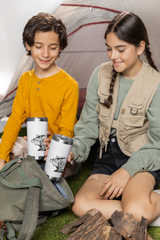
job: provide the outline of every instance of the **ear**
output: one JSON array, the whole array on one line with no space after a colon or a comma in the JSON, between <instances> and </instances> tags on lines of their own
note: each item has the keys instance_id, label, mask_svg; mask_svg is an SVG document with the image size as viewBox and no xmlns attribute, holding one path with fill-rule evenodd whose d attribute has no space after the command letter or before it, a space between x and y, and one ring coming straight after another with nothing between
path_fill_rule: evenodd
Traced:
<instances>
[{"instance_id":1,"label":"ear","mask_svg":"<svg viewBox=\"0 0 160 240\"><path fill-rule=\"evenodd\" d=\"M29 51L31 51L31 47L28 45L26 41L25 40L26 49Z\"/></svg>"},{"instance_id":2,"label":"ear","mask_svg":"<svg viewBox=\"0 0 160 240\"><path fill-rule=\"evenodd\" d=\"M138 50L138 55L140 55L144 52L145 48L145 43L146 42L142 41L139 43Z\"/></svg>"}]
</instances>

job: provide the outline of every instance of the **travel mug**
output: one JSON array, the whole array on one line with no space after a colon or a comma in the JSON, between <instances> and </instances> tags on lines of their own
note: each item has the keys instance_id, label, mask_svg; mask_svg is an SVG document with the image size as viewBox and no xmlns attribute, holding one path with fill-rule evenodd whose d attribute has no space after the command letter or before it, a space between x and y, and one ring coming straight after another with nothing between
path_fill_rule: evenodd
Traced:
<instances>
[{"instance_id":1,"label":"travel mug","mask_svg":"<svg viewBox=\"0 0 160 240\"><path fill-rule=\"evenodd\" d=\"M52 137L52 138L50 146L48 153L47 159L46 161L44 170L45 172L51 180L55 181L59 181L61 177L67 161L73 141L72 138L67 137L63 135L58 134L54 134Z\"/></svg>"},{"instance_id":2,"label":"travel mug","mask_svg":"<svg viewBox=\"0 0 160 240\"><path fill-rule=\"evenodd\" d=\"M43 117L29 117L31 118L27 118L27 137L28 151L28 155L34 156L33 157L37 160L43 160L45 156L46 147L44 144L44 138L47 138L48 120L47 118Z\"/></svg>"}]
</instances>

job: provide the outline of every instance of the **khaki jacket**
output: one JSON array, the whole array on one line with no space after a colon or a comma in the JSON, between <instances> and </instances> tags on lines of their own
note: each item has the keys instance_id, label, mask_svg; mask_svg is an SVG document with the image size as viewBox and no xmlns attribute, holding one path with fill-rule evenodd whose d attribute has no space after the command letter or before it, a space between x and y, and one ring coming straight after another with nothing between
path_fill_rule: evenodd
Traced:
<instances>
[{"instance_id":1,"label":"khaki jacket","mask_svg":"<svg viewBox=\"0 0 160 240\"><path fill-rule=\"evenodd\" d=\"M101 146L101 151L104 146L106 150L111 128L112 127L117 129L117 138L119 146L123 153L130 157L133 151L138 151L144 144L148 143L148 139L147 132L149 126L149 122L147 116L147 110L150 104L158 86L160 82L159 77L159 73L151 67L147 63L143 62L143 65L140 71L136 77L121 107L119 115L117 121L114 120L114 116L116 111L118 94L119 88L119 73L117 76L114 87L113 94L113 103L109 109L101 104L108 98L109 94L109 90L110 84L112 77L113 66L112 62L108 62L101 65L98 74L98 80L99 86L98 91L99 101L97 105L98 116L99 120L99 138Z\"/></svg>"}]
</instances>

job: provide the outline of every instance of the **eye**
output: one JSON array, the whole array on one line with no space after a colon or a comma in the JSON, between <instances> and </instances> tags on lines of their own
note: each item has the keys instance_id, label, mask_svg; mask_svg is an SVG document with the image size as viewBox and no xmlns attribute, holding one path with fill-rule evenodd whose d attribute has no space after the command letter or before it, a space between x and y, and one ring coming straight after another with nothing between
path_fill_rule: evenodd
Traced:
<instances>
[{"instance_id":1,"label":"eye","mask_svg":"<svg viewBox=\"0 0 160 240\"><path fill-rule=\"evenodd\" d=\"M56 46L55 48L51 48L51 50L56 50Z\"/></svg>"},{"instance_id":2,"label":"eye","mask_svg":"<svg viewBox=\"0 0 160 240\"><path fill-rule=\"evenodd\" d=\"M35 46L35 48L40 49L42 47L38 46Z\"/></svg>"},{"instance_id":3,"label":"eye","mask_svg":"<svg viewBox=\"0 0 160 240\"><path fill-rule=\"evenodd\" d=\"M111 51L113 49L107 48L107 51Z\"/></svg>"},{"instance_id":4,"label":"eye","mask_svg":"<svg viewBox=\"0 0 160 240\"><path fill-rule=\"evenodd\" d=\"M120 53L125 51L125 49L121 50L118 50Z\"/></svg>"}]
</instances>

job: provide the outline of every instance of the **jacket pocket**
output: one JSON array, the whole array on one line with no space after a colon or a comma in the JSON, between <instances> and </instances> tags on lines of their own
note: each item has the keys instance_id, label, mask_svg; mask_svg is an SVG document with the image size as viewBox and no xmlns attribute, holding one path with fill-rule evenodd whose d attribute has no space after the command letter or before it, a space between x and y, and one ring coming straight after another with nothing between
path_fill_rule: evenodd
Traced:
<instances>
[{"instance_id":1,"label":"jacket pocket","mask_svg":"<svg viewBox=\"0 0 160 240\"><path fill-rule=\"evenodd\" d=\"M141 127L144 125L145 117L146 116L142 116L134 115L136 116L129 115L125 115L124 114L123 119L124 128L128 130L131 129Z\"/></svg>"},{"instance_id":2,"label":"jacket pocket","mask_svg":"<svg viewBox=\"0 0 160 240\"><path fill-rule=\"evenodd\" d=\"M144 96L140 96L132 95L131 98L129 105L130 110L130 114L135 115L137 115L145 111L144 104L145 106L145 98Z\"/></svg>"},{"instance_id":3,"label":"jacket pocket","mask_svg":"<svg viewBox=\"0 0 160 240\"><path fill-rule=\"evenodd\" d=\"M134 136L130 137L129 141L130 143L130 148L132 152L137 151L139 151L140 148L149 142L148 136L147 133L143 133L142 135Z\"/></svg>"}]
</instances>

